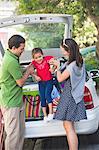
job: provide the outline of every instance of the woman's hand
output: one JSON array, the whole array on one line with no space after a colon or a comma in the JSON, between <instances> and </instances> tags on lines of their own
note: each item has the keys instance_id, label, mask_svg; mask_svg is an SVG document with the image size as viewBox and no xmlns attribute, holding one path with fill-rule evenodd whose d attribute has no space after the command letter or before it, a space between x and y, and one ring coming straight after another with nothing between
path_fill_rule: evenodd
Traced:
<instances>
[{"instance_id":1,"label":"woman's hand","mask_svg":"<svg viewBox=\"0 0 99 150\"><path fill-rule=\"evenodd\" d=\"M57 67L54 65L50 64L50 69L49 70L51 73L52 74L56 72Z\"/></svg>"},{"instance_id":2,"label":"woman's hand","mask_svg":"<svg viewBox=\"0 0 99 150\"><path fill-rule=\"evenodd\" d=\"M52 65L56 66L58 70L60 67L60 62L57 60L53 58L51 60L50 58L49 64Z\"/></svg>"}]
</instances>

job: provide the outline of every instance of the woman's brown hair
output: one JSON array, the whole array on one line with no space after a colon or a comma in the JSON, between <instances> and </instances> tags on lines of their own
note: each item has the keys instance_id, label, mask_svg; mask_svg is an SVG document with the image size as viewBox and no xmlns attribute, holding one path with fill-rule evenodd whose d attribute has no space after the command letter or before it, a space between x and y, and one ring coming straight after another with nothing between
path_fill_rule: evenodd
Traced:
<instances>
[{"instance_id":1,"label":"woman's brown hair","mask_svg":"<svg viewBox=\"0 0 99 150\"><path fill-rule=\"evenodd\" d=\"M69 64L74 61L76 61L76 63L78 67L82 67L83 61L83 59L81 53L80 53L78 44L72 39L69 38L67 39L62 40L61 45L64 49L66 51L70 53L69 58L68 64L69 62Z\"/></svg>"}]
</instances>

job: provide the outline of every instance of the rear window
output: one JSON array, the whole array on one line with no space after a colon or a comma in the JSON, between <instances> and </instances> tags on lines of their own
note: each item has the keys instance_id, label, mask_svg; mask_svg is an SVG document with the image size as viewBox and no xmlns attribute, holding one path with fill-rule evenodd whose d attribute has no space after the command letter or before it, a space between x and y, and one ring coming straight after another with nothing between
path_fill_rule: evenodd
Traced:
<instances>
[{"instance_id":1,"label":"rear window","mask_svg":"<svg viewBox=\"0 0 99 150\"><path fill-rule=\"evenodd\" d=\"M45 55L53 55L57 57L59 57L61 55L60 50L60 43L62 39L64 36L64 30L66 33L66 24L62 23L34 23L36 24L24 25L15 25L7 27L5 27L0 29L0 34L2 29L2 33L4 33L4 36L1 36L4 38L1 38L1 42L5 50L7 48L7 44L8 40L11 36L15 34L19 34L23 36L26 40L26 44L25 51L20 58L21 62L27 61L32 59L31 54L31 50L35 47L39 47L43 49Z\"/></svg>"},{"instance_id":2,"label":"rear window","mask_svg":"<svg viewBox=\"0 0 99 150\"><path fill-rule=\"evenodd\" d=\"M5 49L7 46L7 40L14 34L21 34L26 40L26 50L31 50L31 48L37 47L41 47L42 49L51 48L58 48L59 46L59 44L64 35L65 25L64 23L34 23L36 24L28 25L14 25L10 27L1 28L0 30L0 34L2 37L0 38L2 43Z\"/></svg>"}]
</instances>

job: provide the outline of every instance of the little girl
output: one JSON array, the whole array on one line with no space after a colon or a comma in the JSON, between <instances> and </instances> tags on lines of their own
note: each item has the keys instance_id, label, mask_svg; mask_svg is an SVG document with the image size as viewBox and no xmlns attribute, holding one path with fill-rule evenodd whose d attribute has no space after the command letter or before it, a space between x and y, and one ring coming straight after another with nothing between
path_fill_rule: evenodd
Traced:
<instances>
[{"instance_id":1,"label":"little girl","mask_svg":"<svg viewBox=\"0 0 99 150\"><path fill-rule=\"evenodd\" d=\"M33 59L32 64L36 70L36 74L33 74L33 75L38 82L39 88L40 97L42 110L44 115L44 122L45 122L49 121L53 119L53 115L52 102L51 94L53 87L53 78L51 72L49 61L50 60L54 57L52 56L45 56L44 58L43 53L43 52L41 48L34 48L32 51L32 55ZM47 100L49 111L49 113L47 117L46 106L46 100Z\"/></svg>"}]
</instances>

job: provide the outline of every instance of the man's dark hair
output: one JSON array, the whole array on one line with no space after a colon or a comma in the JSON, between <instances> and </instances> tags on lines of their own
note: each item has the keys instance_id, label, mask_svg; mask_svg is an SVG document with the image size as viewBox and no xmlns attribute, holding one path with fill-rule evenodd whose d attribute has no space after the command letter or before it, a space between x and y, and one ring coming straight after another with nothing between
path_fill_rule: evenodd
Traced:
<instances>
[{"instance_id":1,"label":"man's dark hair","mask_svg":"<svg viewBox=\"0 0 99 150\"><path fill-rule=\"evenodd\" d=\"M25 43L25 39L20 35L13 35L8 41L9 50L10 49L12 49L12 47L18 48L18 46L19 48L21 43Z\"/></svg>"}]
</instances>

